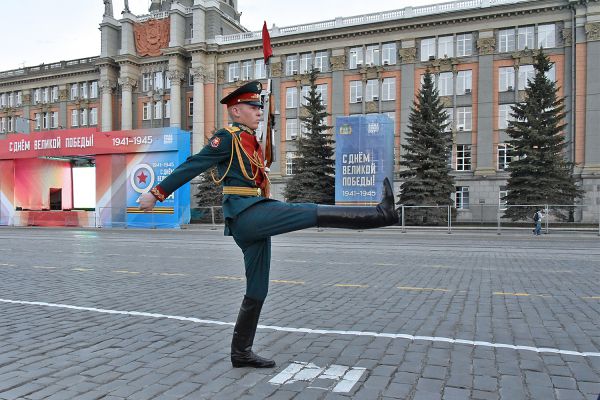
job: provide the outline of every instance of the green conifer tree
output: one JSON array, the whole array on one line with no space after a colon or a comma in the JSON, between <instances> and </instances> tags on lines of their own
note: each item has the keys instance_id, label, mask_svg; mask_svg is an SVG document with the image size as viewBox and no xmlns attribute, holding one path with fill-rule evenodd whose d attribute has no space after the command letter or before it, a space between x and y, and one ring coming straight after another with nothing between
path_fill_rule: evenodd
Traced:
<instances>
[{"instance_id":1,"label":"green conifer tree","mask_svg":"<svg viewBox=\"0 0 600 400\"><path fill-rule=\"evenodd\" d=\"M223 195L222 192L222 186L213 181L211 173L218 179L217 167L213 167L202 173L199 177L200 182L197 185L197 192L195 196L197 209L192 214L192 219L198 221L210 223L212 222L211 207L215 207L214 212L215 222L218 223L223 222L222 211L221 207Z\"/></svg>"},{"instance_id":2,"label":"green conifer tree","mask_svg":"<svg viewBox=\"0 0 600 400\"><path fill-rule=\"evenodd\" d=\"M553 67L541 49L534 58L535 75L525 90L525 101L512 107L511 120L506 131L511 138L508 142L512 159L508 168L510 174L507 183L507 194L504 198L509 206L503 216L515 221L532 218L537 205L547 204L570 205L582 195L582 191L578 188L572 175L572 164L566 161L564 153L566 145L563 130L565 126L564 99L557 96L558 89L556 83L548 79L546 73ZM559 219L567 219L569 207L555 212ZM530 207L509 207L512 205L533 205Z\"/></svg>"},{"instance_id":3,"label":"green conifer tree","mask_svg":"<svg viewBox=\"0 0 600 400\"><path fill-rule=\"evenodd\" d=\"M286 184L284 191L284 196L288 202L310 202L322 204L333 204L335 200L335 162L333 158L334 150L332 146L334 142L329 131L332 127L325 124L328 114L317 89L316 81L318 73L314 68L310 73L309 79L310 83L310 90L305 98L308 104L303 107L307 115L299 117L307 130L299 136L293 174Z\"/></svg>"},{"instance_id":4,"label":"green conifer tree","mask_svg":"<svg viewBox=\"0 0 600 400\"><path fill-rule=\"evenodd\" d=\"M403 181L398 203L407 206L447 206L452 204L452 194L455 190L453 177L449 174L448 161L451 149L451 133L446 131L448 117L439 98L438 90L434 87L432 75L428 69L424 77L423 84L413 104L409 118L408 131L406 135L406 144L403 148L404 152L400 165L407 168L399 173ZM406 208L405 222L409 224L438 224L447 220L447 208Z\"/></svg>"}]
</instances>

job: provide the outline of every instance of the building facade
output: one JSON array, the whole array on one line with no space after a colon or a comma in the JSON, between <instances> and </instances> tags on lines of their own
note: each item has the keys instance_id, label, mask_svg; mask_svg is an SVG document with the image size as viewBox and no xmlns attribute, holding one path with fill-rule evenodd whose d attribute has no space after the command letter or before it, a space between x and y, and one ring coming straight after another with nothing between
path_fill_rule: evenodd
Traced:
<instances>
[{"instance_id":1,"label":"building facade","mask_svg":"<svg viewBox=\"0 0 600 400\"><path fill-rule=\"evenodd\" d=\"M575 163L574 173L586 193L576 218L581 221L597 221L600 198L600 2L596 0L463 0L428 6L414 7L287 27L272 26L270 33L274 54L269 65L276 102L276 160L271 169L275 197L280 199L284 181L293 173L296 144L303 131L300 118L308 81L307 72L314 67L320 71L317 83L333 126L336 116L385 112L395 122L395 172L401 171L399 165L410 109L426 68L432 71L451 121L453 144L451 166L456 183L455 198L460 220L495 220L496 210L505 189L509 159L506 130L511 105L523 100L527 79L533 76L533 52L542 47L554 65L549 77L557 81L566 106L566 158ZM192 151L199 151L215 129L228 124L226 109L218 101L248 79L266 80L267 73L262 57L261 32L250 32L240 25L237 0L153 0L147 15L136 16L124 9L118 20L108 6L100 24L102 53L98 56L0 72L0 136L14 132L28 132L92 126L104 131L170 126L192 131Z\"/></svg>"}]
</instances>

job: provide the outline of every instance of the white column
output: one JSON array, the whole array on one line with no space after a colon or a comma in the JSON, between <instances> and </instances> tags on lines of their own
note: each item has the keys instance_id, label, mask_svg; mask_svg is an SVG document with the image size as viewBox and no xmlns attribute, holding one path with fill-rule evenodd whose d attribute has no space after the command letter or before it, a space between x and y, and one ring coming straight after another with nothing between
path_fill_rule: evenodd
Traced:
<instances>
[{"instance_id":1,"label":"white column","mask_svg":"<svg viewBox=\"0 0 600 400\"><path fill-rule=\"evenodd\" d=\"M136 84L136 80L129 78L120 78L119 83L122 87L122 101L121 124L121 130L131 130L133 127L132 96L132 92L133 88Z\"/></svg>"},{"instance_id":2,"label":"white column","mask_svg":"<svg viewBox=\"0 0 600 400\"><path fill-rule=\"evenodd\" d=\"M182 114L181 101L181 88L182 82L185 76L183 72L179 71L169 71L169 78L171 83L170 100L170 126L173 127L181 128L181 118Z\"/></svg>"},{"instance_id":3,"label":"white column","mask_svg":"<svg viewBox=\"0 0 600 400\"><path fill-rule=\"evenodd\" d=\"M193 113L192 138L193 153L200 151L204 145L204 126L205 122L204 107L204 84L206 76L206 72L204 67L198 67L191 69L194 77L193 96Z\"/></svg>"},{"instance_id":4,"label":"white column","mask_svg":"<svg viewBox=\"0 0 600 400\"><path fill-rule=\"evenodd\" d=\"M113 84L110 80L105 80L100 83L101 96L102 116L101 121L102 125L101 127L101 131L105 132L113 130L112 123L113 118L112 115L112 92Z\"/></svg>"}]
</instances>

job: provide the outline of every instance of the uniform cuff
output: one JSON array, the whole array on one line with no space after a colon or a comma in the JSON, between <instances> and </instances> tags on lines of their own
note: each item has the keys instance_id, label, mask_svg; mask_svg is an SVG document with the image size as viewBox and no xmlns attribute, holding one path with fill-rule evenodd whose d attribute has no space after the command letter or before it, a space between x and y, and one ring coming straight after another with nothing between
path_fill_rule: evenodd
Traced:
<instances>
[{"instance_id":1,"label":"uniform cuff","mask_svg":"<svg viewBox=\"0 0 600 400\"><path fill-rule=\"evenodd\" d=\"M168 195L160 186L156 186L150 190L150 193L156 197L156 199L162 202L163 202Z\"/></svg>"}]
</instances>

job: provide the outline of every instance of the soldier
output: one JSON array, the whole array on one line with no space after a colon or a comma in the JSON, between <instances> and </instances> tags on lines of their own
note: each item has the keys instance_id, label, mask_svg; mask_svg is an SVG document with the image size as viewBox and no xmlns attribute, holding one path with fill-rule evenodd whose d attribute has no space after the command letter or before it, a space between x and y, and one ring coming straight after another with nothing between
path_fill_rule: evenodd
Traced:
<instances>
[{"instance_id":1,"label":"soldier","mask_svg":"<svg viewBox=\"0 0 600 400\"><path fill-rule=\"evenodd\" d=\"M215 164L221 178L214 181L223 185L223 212L225 220L225 235L233 236L234 240L243 252L246 278L246 291L234 330L231 347L231 362L234 367L272 368L276 362L259 356L251 351L261 310L268 291L271 251L271 236L316 226L357 229L375 228L396 224L399 219L395 209L393 192L388 178L383 181L383 199L376 207L343 207L301 203L295 204L282 202L271 199L265 194L268 190L269 182L265 170L262 152L255 135L262 113L261 93L262 87L261 82L253 81L242 86L221 100L227 107L234 126L218 130L200 152L188 158L158 185L140 197L140 210L151 211L157 200L162 201L178 188Z\"/></svg>"}]
</instances>

